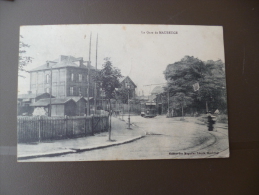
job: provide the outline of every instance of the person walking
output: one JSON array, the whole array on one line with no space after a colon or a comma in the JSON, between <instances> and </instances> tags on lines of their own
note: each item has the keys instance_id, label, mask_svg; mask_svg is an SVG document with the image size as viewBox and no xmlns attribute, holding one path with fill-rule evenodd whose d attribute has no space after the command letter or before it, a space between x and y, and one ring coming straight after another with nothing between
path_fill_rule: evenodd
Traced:
<instances>
[{"instance_id":1,"label":"person walking","mask_svg":"<svg viewBox=\"0 0 259 195\"><path fill-rule=\"evenodd\" d=\"M208 131L213 131L214 127L212 126L215 124L215 120L212 118L216 118L210 114L212 113L210 112L209 111L207 115L208 117Z\"/></svg>"}]
</instances>

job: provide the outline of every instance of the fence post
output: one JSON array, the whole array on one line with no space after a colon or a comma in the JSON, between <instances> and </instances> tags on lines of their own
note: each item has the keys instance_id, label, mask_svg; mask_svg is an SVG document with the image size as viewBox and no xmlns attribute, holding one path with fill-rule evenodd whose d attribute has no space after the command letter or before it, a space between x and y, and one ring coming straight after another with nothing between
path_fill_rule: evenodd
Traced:
<instances>
[{"instance_id":1,"label":"fence post","mask_svg":"<svg viewBox=\"0 0 259 195\"><path fill-rule=\"evenodd\" d=\"M91 125L90 125L92 133L93 136L94 134L94 125L93 127L94 123L94 116L91 116L90 121Z\"/></svg>"},{"instance_id":2,"label":"fence post","mask_svg":"<svg viewBox=\"0 0 259 195\"><path fill-rule=\"evenodd\" d=\"M74 136L74 122L73 117L71 118L72 122L72 126L73 138Z\"/></svg>"},{"instance_id":3,"label":"fence post","mask_svg":"<svg viewBox=\"0 0 259 195\"><path fill-rule=\"evenodd\" d=\"M50 140L53 140L53 133L54 135L53 130L52 124L53 126L53 121L51 117L51 115L49 118L51 131L51 136Z\"/></svg>"},{"instance_id":4,"label":"fence post","mask_svg":"<svg viewBox=\"0 0 259 195\"><path fill-rule=\"evenodd\" d=\"M85 136L87 136L87 127L86 129L87 126L86 122L87 124L87 116L85 114Z\"/></svg>"},{"instance_id":5,"label":"fence post","mask_svg":"<svg viewBox=\"0 0 259 195\"><path fill-rule=\"evenodd\" d=\"M66 114L64 118L65 126L65 134L66 138L68 138L67 131L67 116Z\"/></svg>"},{"instance_id":6,"label":"fence post","mask_svg":"<svg viewBox=\"0 0 259 195\"><path fill-rule=\"evenodd\" d=\"M39 137L38 135L39 143L41 142L41 119L42 121L41 116L39 116L39 120L38 129Z\"/></svg>"}]
</instances>

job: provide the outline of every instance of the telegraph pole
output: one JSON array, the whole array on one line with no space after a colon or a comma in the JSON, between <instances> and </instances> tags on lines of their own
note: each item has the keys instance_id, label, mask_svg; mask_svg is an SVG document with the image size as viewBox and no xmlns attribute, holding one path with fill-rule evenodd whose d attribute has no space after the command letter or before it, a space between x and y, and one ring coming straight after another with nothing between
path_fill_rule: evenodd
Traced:
<instances>
[{"instance_id":1,"label":"telegraph pole","mask_svg":"<svg viewBox=\"0 0 259 195\"><path fill-rule=\"evenodd\" d=\"M130 126L130 99L129 101L130 97L130 87L129 82L126 83L128 90L128 128L126 129L131 129Z\"/></svg>"},{"instance_id":2,"label":"telegraph pole","mask_svg":"<svg viewBox=\"0 0 259 195\"><path fill-rule=\"evenodd\" d=\"M94 105L94 114L96 114L96 105L97 91L97 84L95 80L95 90ZM98 42L98 35L97 33L96 46L96 63L95 70L95 74L97 74L97 56Z\"/></svg>"},{"instance_id":3,"label":"telegraph pole","mask_svg":"<svg viewBox=\"0 0 259 195\"><path fill-rule=\"evenodd\" d=\"M169 91L169 87L168 90L168 117L170 116L169 103L170 105L169 97L170 99Z\"/></svg>"},{"instance_id":4,"label":"telegraph pole","mask_svg":"<svg viewBox=\"0 0 259 195\"><path fill-rule=\"evenodd\" d=\"M52 65L51 67L50 80L50 92L49 90L50 94L50 102L49 115L51 118L51 110L52 104L51 106L52 102L52 98L51 100L52 94ZM49 64L49 62L46 63Z\"/></svg>"},{"instance_id":5,"label":"telegraph pole","mask_svg":"<svg viewBox=\"0 0 259 195\"><path fill-rule=\"evenodd\" d=\"M92 32L90 35L89 53L89 58L88 69L87 84L87 116L91 115L90 114L90 110L89 95L90 80L90 72L91 58L91 40Z\"/></svg>"}]
</instances>

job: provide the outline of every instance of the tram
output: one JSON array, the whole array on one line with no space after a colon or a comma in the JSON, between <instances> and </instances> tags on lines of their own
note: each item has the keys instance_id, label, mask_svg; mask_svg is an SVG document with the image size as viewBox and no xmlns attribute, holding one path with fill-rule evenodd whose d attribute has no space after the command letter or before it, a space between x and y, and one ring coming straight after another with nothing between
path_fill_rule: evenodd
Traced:
<instances>
[{"instance_id":1,"label":"tram","mask_svg":"<svg viewBox=\"0 0 259 195\"><path fill-rule=\"evenodd\" d=\"M156 105L156 103L154 102L145 102L147 103L142 103L141 106L141 116L147 118L152 118L156 116L157 116Z\"/></svg>"}]
</instances>

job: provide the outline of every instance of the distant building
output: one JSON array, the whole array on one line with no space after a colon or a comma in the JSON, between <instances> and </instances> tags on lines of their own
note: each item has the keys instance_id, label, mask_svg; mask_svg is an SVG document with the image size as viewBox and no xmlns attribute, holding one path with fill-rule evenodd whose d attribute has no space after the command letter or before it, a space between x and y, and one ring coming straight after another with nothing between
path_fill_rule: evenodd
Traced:
<instances>
[{"instance_id":1,"label":"distant building","mask_svg":"<svg viewBox=\"0 0 259 195\"><path fill-rule=\"evenodd\" d=\"M160 115L164 112L163 104L164 104L163 100L163 96L162 95L164 91L163 87L161 86L157 86L152 90L150 98L153 99L151 100L156 102L157 113Z\"/></svg>"},{"instance_id":2,"label":"distant building","mask_svg":"<svg viewBox=\"0 0 259 195\"><path fill-rule=\"evenodd\" d=\"M164 92L164 90L161 86L157 86L152 90L151 95L156 95Z\"/></svg>"},{"instance_id":3,"label":"distant building","mask_svg":"<svg viewBox=\"0 0 259 195\"><path fill-rule=\"evenodd\" d=\"M121 85L121 89L128 89L130 90L130 98L135 98L136 94L135 95L135 90L137 87L135 83L131 80L129 76L125 76L127 77L123 77L119 79L119 81ZM129 88L128 87L129 85Z\"/></svg>"}]
</instances>

